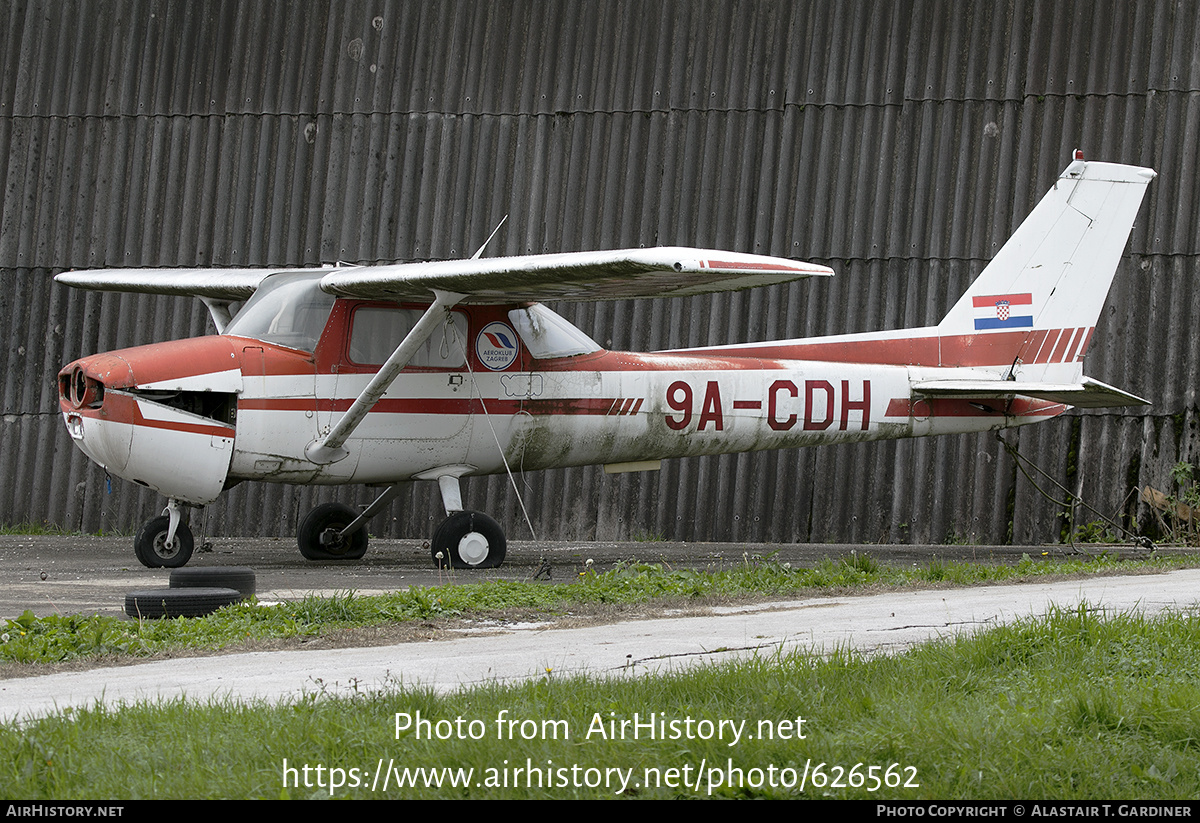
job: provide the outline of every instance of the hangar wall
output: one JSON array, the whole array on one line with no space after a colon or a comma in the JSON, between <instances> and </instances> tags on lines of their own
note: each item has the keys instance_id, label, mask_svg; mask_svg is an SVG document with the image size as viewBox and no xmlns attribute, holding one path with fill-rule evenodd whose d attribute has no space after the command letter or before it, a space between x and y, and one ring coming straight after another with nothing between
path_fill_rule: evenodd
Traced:
<instances>
[{"instance_id":1,"label":"hangar wall","mask_svg":"<svg viewBox=\"0 0 1200 823\"><path fill-rule=\"evenodd\" d=\"M1088 374L1153 400L1152 408L1083 413L1007 434L1021 450L1104 511L1136 513L1129 490L1147 483L1169 489L1171 466L1197 453L1197 298L1200 9L1172 2L768 2L388 2L295 3L46 0L0 4L0 314L9 332L0 355L0 524L44 523L84 531L132 530L164 505L160 497L102 472L71 446L56 409L54 374L82 354L212 331L199 301L71 292L50 279L63 269L123 266L283 266L439 259L470 255L505 213L510 220L489 253L508 254L679 244L798 257L834 267L830 281L703 298L556 307L612 348L650 349L935 324L1081 146L1094 159L1149 165L1161 175L1151 186L1086 362ZM518 477L538 538L760 541L1043 542L1060 538L1062 510L1039 495L992 436L958 437L671 461L658 473L609 477L590 467ZM192 523L211 534L290 535L309 506L331 499L365 503L370 492L242 484ZM441 516L435 491L418 484L371 525L375 535L425 537ZM512 540L529 536L506 478L469 480L464 499L505 523Z\"/></svg>"}]
</instances>

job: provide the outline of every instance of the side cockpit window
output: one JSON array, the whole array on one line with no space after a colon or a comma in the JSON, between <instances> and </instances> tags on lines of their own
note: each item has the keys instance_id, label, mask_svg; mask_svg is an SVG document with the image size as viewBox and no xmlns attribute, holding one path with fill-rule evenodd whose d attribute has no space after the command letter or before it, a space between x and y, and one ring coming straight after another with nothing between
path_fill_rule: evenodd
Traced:
<instances>
[{"instance_id":1,"label":"side cockpit window","mask_svg":"<svg viewBox=\"0 0 1200 823\"><path fill-rule=\"evenodd\" d=\"M423 315L424 311L389 307L361 306L353 311L349 348L349 360L360 365L381 365L390 357L396 348ZM467 333L467 319L461 312L451 312L449 318L437 328L408 363L409 367L455 369L464 368Z\"/></svg>"},{"instance_id":2,"label":"side cockpit window","mask_svg":"<svg viewBox=\"0 0 1200 823\"><path fill-rule=\"evenodd\" d=\"M313 352L329 318L336 297L322 291L318 285L325 272L275 273L265 278L253 295L225 328L224 333L255 339L308 352Z\"/></svg>"},{"instance_id":3,"label":"side cockpit window","mask_svg":"<svg viewBox=\"0 0 1200 823\"><path fill-rule=\"evenodd\" d=\"M548 359L575 356L600 351L602 347L569 322L543 305L535 304L510 311L508 317L534 359Z\"/></svg>"}]
</instances>

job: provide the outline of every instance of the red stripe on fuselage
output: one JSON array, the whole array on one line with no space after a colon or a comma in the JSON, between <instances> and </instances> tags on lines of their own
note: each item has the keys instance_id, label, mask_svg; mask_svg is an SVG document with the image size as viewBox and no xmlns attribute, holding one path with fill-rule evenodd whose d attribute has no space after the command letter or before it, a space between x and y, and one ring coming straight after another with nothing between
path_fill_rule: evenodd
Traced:
<instances>
[{"instance_id":1,"label":"red stripe on fuselage","mask_svg":"<svg viewBox=\"0 0 1200 823\"><path fill-rule=\"evenodd\" d=\"M1061 330L1050 330L1040 348L1033 362L1039 364L1043 364L1051 361L1052 353L1055 347L1057 341L1062 335Z\"/></svg>"},{"instance_id":2,"label":"red stripe on fuselage","mask_svg":"<svg viewBox=\"0 0 1200 823\"><path fill-rule=\"evenodd\" d=\"M105 394L103 406L98 409L85 408L75 409L66 404L66 401L60 401L60 406L64 411L107 422L115 422L134 426L195 434L233 438L235 433L235 428L214 422L210 423L152 419L144 417L139 406L139 402L134 396L118 391L112 391Z\"/></svg>"},{"instance_id":3,"label":"red stripe on fuselage","mask_svg":"<svg viewBox=\"0 0 1200 823\"><path fill-rule=\"evenodd\" d=\"M1068 351L1064 357L1063 362L1071 362L1076 355L1083 340L1084 334L1084 329L1078 328L1073 331L1071 344Z\"/></svg>"},{"instance_id":4,"label":"red stripe on fuselage","mask_svg":"<svg viewBox=\"0 0 1200 823\"><path fill-rule=\"evenodd\" d=\"M1081 347L1076 355L1076 359L1082 359L1085 355L1090 343L1095 330L1093 326L1087 330L1087 332Z\"/></svg>"},{"instance_id":5,"label":"red stripe on fuselage","mask_svg":"<svg viewBox=\"0 0 1200 823\"><path fill-rule=\"evenodd\" d=\"M523 412L535 415L558 414L607 415L620 413L622 400L618 398L568 398L562 399L496 398L486 400L486 411L492 414L513 415ZM484 406L478 398L451 399L447 398L383 398L372 407L371 413L446 415L463 415L484 413ZM344 413L351 407L355 398L320 399L315 401L310 398L245 398L239 401L239 410L280 411L314 411Z\"/></svg>"},{"instance_id":6,"label":"red stripe on fuselage","mask_svg":"<svg viewBox=\"0 0 1200 823\"><path fill-rule=\"evenodd\" d=\"M1063 362L1063 358L1070 343L1073 335L1073 330L1064 330L1060 335L1058 343L1055 347L1053 352L1050 357L1050 362L1056 363Z\"/></svg>"},{"instance_id":7,"label":"red stripe on fuselage","mask_svg":"<svg viewBox=\"0 0 1200 823\"><path fill-rule=\"evenodd\" d=\"M566 372L570 371L593 372L678 371L682 372L720 370L733 371L758 370L777 370L791 367L785 364L755 356L722 356L716 353L694 354L690 352L641 353L637 352L603 351L582 357L560 358L536 361L533 370L543 372Z\"/></svg>"},{"instance_id":8,"label":"red stripe on fuselage","mask_svg":"<svg viewBox=\"0 0 1200 823\"><path fill-rule=\"evenodd\" d=\"M792 341L744 347L737 346L664 352L661 356L705 358L717 362L721 359L755 358L757 363L753 368L779 368L770 361L789 360L908 366L982 367L991 366L1009 366L1020 351L1035 357L1046 341L1047 330L1023 330L959 335L849 340L834 338L810 341ZM1088 329L1088 341L1095 329ZM1056 337L1061 330L1052 330Z\"/></svg>"}]
</instances>

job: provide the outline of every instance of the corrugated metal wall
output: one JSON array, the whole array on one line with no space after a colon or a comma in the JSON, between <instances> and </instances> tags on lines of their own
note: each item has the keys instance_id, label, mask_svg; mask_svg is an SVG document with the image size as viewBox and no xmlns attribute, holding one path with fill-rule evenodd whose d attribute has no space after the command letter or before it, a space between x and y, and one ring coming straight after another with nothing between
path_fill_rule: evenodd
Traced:
<instances>
[{"instance_id":1,"label":"corrugated metal wall","mask_svg":"<svg viewBox=\"0 0 1200 823\"><path fill-rule=\"evenodd\" d=\"M1117 511L1135 484L1168 485L1170 467L1197 454L1198 131L1200 127L1200 10L1172 2L655 2L13 2L0 4L0 315L6 322L0 438L0 523L43 522L88 530L131 529L162 505L161 498L100 472L72 447L57 414L53 376L66 361L97 351L206 332L208 315L195 300L73 293L50 280L62 269L107 266L292 265L448 258L470 255L505 213L512 216L489 252L508 254L678 243L791 256L830 264L839 275L827 281L707 298L559 307L599 341L616 348L648 349L934 324L1053 181L1077 145L1092 158L1148 165L1158 169L1086 364L1089 374L1155 400L1153 409L1080 414L1009 434L1022 450L1103 509ZM642 533L686 540L1045 541L1059 537L1059 509L1038 495L991 436L968 436L668 462L661 473L611 477L589 467L519 477L539 538L621 538ZM215 533L288 534L316 499L367 500L368 492L245 484L205 511L204 527ZM440 516L436 495L418 485L372 525L373 533L425 537ZM469 481L467 503L498 516L515 539L528 536L507 480Z\"/></svg>"}]
</instances>

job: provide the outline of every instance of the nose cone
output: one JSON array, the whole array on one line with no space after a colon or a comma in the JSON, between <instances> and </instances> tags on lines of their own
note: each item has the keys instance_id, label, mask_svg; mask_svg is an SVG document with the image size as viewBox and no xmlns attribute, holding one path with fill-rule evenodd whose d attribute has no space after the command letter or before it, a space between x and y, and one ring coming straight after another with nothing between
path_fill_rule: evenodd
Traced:
<instances>
[{"instance_id":1,"label":"nose cone","mask_svg":"<svg viewBox=\"0 0 1200 823\"><path fill-rule=\"evenodd\" d=\"M58 378L60 407L69 433L76 444L88 457L110 472L122 476L128 463L133 431L131 426L111 425L113 409L121 404L113 395L105 396L109 387L127 387L133 385L132 372L127 362L113 354L101 354L75 361L60 371Z\"/></svg>"},{"instance_id":2,"label":"nose cone","mask_svg":"<svg viewBox=\"0 0 1200 823\"><path fill-rule=\"evenodd\" d=\"M59 374L60 408L72 439L91 458L111 472L179 500L201 504L213 501L223 488L232 454L237 393L241 390L241 372L234 347L226 337L204 337L126 349L84 358L67 365Z\"/></svg>"}]
</instances>

